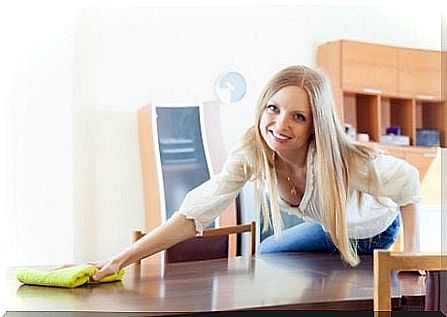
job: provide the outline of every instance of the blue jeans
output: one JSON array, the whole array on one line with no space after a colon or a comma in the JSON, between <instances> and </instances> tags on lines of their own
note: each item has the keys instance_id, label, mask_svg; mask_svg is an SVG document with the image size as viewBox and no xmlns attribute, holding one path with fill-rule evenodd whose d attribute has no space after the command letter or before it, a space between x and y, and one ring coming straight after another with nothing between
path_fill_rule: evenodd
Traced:
<instances>
[{"instance_id":1,"label":"blue jeans","mask_svg":"<svg viewBox=\"0 0 447 317\"><path fill-rule=\"evenodd\" d=\"M295 252L310 252L333 253L337 253L338 251L332 242L328 233L324 231L321 225L309 222L305 222L283 231L279 238L272 235L261 242L258 249L258 253ZM391 225L383 232L373 237L364 239L358 239L353 242L357 245L357 253L361 255L364 254L372 254L374 249L388 249L395 241L399 232L400 224L400 216L397 216Z\"/></svg>"}]
</instances>

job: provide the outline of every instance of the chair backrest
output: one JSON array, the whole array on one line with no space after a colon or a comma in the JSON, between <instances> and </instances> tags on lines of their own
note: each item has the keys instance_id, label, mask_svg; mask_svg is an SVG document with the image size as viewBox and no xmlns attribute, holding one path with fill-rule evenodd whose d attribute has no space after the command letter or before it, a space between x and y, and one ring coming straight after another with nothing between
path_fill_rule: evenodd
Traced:
<instances>
[{"instance_id":1,"label":"chair backrest","mask_svg":"<svg viewBox=\"0 0 447 317\"><path fill-rule=\"evenodd\" d=\"M150 104L139 109L137 113L141 163L145 217L144 231L152 231L172 216L179 208L187 193L209 179L212 175L221 171L227 157L223 142L223 135L221 129L220 105L216 102L205 102L191 105L179 102L173 105ZM228 249L232 257L236 255L237 242L234 236L228 237L214 238L214 243L193 240L180 244L166 252L167 258L183 257L182 253L191 253L187 250L206 250L206 253L225 253ZM235 198L218 218L218 223L222 226L233 226L238 224L238 207ZM227 244L225 239L230 239ZM180 254L176 255L174 250Z\"/></svg>"},{"instance_id":2,"label":"chair backrest","mask_svg":"<svg viewBox=\"0 0 447 317\"><path fill-rule=\"evenodd\" d=\"M395 253L391 252L388 250L374 250L373 268L374 280L374 312L387 311L391 311L391 290L390 273L395 270L414 271L424 270L429 271L436 271L447 270L447 254L427 254L419 253L415 254ZM430 297L436 295L427 291L426 300Z\"/></svg>"},{"instance_id":3,"label":"chair backrest","mask_svg":"<svg viewBox=\"0 0 447 317\"><path fill-rule=\"evenodd\" d=\"M252 223L230 226L226 226L218 228L206 229L203 232L203 236L190 239L179 243L166 250L165 262L182 262L228 257L228 253L229 235L240 234L246 232L250 232L250 254L254 255L256 251L256 225L255 221L250 222ZM209 244L221 244L223 248L214 248L214 250L224 250L222 251L207 252L208 248L203 247ZM138 230L133 232L133 242L137 241L145 235L142 231ZM135 264L139 265L141 262L139 261Z\"/></svg>"}]
</instances>

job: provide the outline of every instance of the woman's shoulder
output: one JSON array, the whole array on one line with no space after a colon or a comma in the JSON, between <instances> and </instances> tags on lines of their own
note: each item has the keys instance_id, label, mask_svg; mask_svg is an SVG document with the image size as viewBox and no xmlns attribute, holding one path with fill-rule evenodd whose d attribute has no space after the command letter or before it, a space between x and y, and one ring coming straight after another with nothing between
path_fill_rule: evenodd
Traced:
<instances>
[{"instance_id":1,"label":"woman's shoulder","mask_svg":"<svg viewBox=\"0 0 447 317\"><path fill-rule=\"evenodd\" d=\"M363 147L362 149L366 151L364 155L359 155L357 160L351 166L350 170L351 179L355 179L362 182L366 179L371 179L371 175L375 175L382 183L410 173L415 175L416 168L406 161L392 155L388 152L376 146L370 146L367 148Z\"/></svg>"},{"instance_id":2,"label":"woman's shoulder","mask_svg":"<svg viewBox=\"0 0 447 317\"><path fill-rule=\"evenodd\" d=\"M247 137L247 134L242 134L244 135L239 136L235 143L231 149L227 157L225 165L227 170L233 170L238 169L242 167L245 171L247 169L251 170L256 163L256 143L253 138Z\"/></svg>"},{"instance_id":3,"label":"woman's shoulder","mask_svg":"<svg viewBox=\"0 0 447 317\"><path fill-rule=\"evenodd\" d=\"M256 137L251 128L248 130L243 134L239 136L232 149L230 153L233 155L242 155L246 157L248 159L250 159L255 156L257 144L256 143Z\"/></svg>"},{"instance_id":4,"label":"woman's shoulder","mask_svg":"<svg viewBox=\"0 0 447 317\"><path fill-rule=\"evenodd\" d=\"M380 147L374 143L370 144L361 144L357 147L366 154L362 156L366 161L366 167L370 161L374 166L380 170L387 170L391 167L396 167L399 165L409 165L409 163L403 159L395 156L386 150Z\"/></svg>"}]
</instances>

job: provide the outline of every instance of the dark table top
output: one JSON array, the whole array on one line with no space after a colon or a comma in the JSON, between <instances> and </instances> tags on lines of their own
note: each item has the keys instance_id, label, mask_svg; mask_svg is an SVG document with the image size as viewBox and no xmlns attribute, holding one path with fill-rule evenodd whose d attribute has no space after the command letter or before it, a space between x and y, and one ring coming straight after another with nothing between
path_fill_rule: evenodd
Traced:
<instances>
[{"instance_id":1,"label":"dark table top","mask_svg":"<svg viewBox=\"0 0 447 317\"><path fill-rule=\"evenodd\" d=\"M118 282L83 286L73 289L57 288L23 285L15 279L18 268L8 268L6 279L6 311L67 311L106 312L152 312L156 315L163 313L258 309L301 309L372 310L373 284L372 256L364 256L360 265L355 268L350 267L342 261L338 255L307 253L282 253L275 254L240 257L225 259L165 264L143 263L140 270L132 266L128 267L123 282ZM401 298L401 293L398 278L394 274L392 296L395 300ZM411 286L406 286L411 293Z\"/></svg>"}]
</instances>

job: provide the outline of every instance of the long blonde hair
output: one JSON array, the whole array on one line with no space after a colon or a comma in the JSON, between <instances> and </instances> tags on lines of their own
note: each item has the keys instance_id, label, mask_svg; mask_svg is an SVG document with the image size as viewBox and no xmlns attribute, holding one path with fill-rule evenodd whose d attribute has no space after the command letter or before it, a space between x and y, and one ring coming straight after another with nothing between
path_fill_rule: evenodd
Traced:
<instances>
[{"instance_id":1,"label":"long blonde hair","mask_svg":"<svg viewBox=\"0 0 447 317\"><path fill-rule=\"evenodd\" d=\"M272 224L275 235L281 234L282 224L277 197L277 181L275 171L274 153L266 144L259 129L261 117L267 105L268 100L281 89L287 86L297 86L303 88L308 94L312 112L316 155L315 159L316 183L321 194L319 198L320 206L323 211L323 225L328 232L333 242L341 254L342 258L352 266L358 265L359 261L356 249L348 237L348 233L345 212L349 194L350 175L359 165L372 158L376 152L372 147L356 143L348 139L335 112L330 85L326 76L321 70L313 70L305 66L292 66L279 71L268 83L260 95L255 112L255 123L246 133L244 137L245 141L256 145L255 163L250 167L256 179L257 196L260 203L264 222L264 230ZM377 174L373 173L368 176L367 184L378 184ZM264 192L269 192L272 219L270 219L269 208Z\"/></svg>"}]
</instances>

